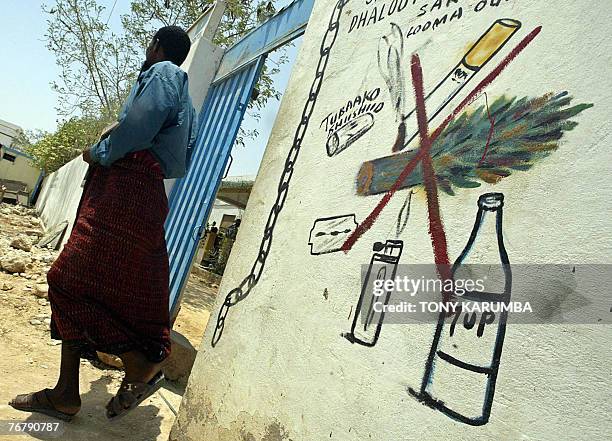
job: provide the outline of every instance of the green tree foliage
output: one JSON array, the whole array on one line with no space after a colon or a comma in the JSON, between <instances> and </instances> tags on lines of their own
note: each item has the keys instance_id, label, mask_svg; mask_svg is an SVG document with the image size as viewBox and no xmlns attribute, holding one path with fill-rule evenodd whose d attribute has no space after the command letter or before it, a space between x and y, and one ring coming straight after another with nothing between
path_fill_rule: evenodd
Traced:
<instances>
[{"instance_id":1,"label":"green tree foliage","mask_svg":"<svg viewBox=\"0 0 612 441\"><path fill-rule=\"evenodd\" d=\"M31 156L33 165L48 173L54 172L69 161L80 155L82 151L97 141L98 135L103 129L106 123L103 119L92 117L73 117L62 122L54 133L39 132L35 134L24 134L17 140L17 144L20 148Z\"/></svg>"},{"instance_id":2,"label":"green tree foliage","mask_svg":"<svg viewBox=\"0 0 612 441\"><path fill-rule=\"evenodd\" d=\"M48 48L56 57L56 62L60 70L59 80L52 83L52 87L58 94L60 115L67 117L77 114L89 117L114 118L127 94L138 72L140 53L127 34L118 35L111 30L105 21L108 17L104 7L98 4L96 0L56 0L52 7L43 6L43 11L48 14L46 38Z\"/></svg>"},{"instance_id":3,"label":"green tree foliage","mask_svg":"<svg viewBox=\"0 0 612 441\"><path fill-rule=\"evenodd\" d=\"M141 50L146 47L156 30L162 26L176 25L188 29L207 8L213 4L215 0L171 0L169 9L165 7L166 0L132 0L130 13L121 17L122 24L127 34L139 43ZM272 1L226 0L227 9L212 42L225 48L230 46L251 30L272 16L276 11Z\"/></svg>"}]
</instances>

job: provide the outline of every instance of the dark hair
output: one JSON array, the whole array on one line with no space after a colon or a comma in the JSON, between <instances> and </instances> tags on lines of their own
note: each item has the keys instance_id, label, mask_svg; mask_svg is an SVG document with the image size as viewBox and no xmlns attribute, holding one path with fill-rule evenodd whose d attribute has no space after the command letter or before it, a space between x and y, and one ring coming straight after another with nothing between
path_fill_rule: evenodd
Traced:
<instances>
[{"instance_id":1,"label":"dark hair","mask_svg":"<svg viewBox=\"0 0 612 441\"><path fill-rule=\"evenodd\" d=\"M154 41L157 40L162 48L167 59L177 65L181 65L187 57L191 44L188 34L181 28L177 26L167 26L159 29L154 36Z\"/></svg>"}]
</instances>

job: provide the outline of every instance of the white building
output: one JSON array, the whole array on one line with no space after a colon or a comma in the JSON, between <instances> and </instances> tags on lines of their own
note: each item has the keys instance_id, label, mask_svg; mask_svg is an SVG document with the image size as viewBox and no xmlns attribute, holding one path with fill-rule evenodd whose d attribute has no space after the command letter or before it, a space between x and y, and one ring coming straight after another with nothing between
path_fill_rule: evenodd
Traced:
<instances>
[{"instance_id":1,"label":"white building","mask_svg":"<svg viewBox=\"0 0 612 441\"><path fill-rule=\"evenodd\" d=\"M208 217L207 224L211 226L214 224L217 228L223 231L231 225L238 219L242 219L243 213L249 198L255 177L254 175L246 175L242 176L230 176L224 179L220 184L212 210ZM196 255L195 262L200 263L205 254L205 243L206 243L204 231L202 231L200 244Z\"/></svg>"},{"instance_id":2,"label":"white building","mask_svg":"<svg viewBox=\"0 0 612 441\"><path fill-rule=\"evenodd\" d=\"M0 119L0 185L6 189L3 195L4 199L14 200L19 203L23 204L27 204L31 194L42 178L42 171L30 164L31 157L27 154L16 147L14 143L19 134L22 130L19 126Z\"/></svg>"},{"instance_id":3,"label":"white building","mask_svg":"<svg viewBox=\"0 0 612 441\"><path fill-rule=\"evenodd\" d=\"M254 175L244 175L242 176L229 176L221 182L213 207L208 219L209 224L216 222L217 227L225 228L232 224L236 219L240 219L246 206L255 177Z\"/></svg>"}]
</instances>

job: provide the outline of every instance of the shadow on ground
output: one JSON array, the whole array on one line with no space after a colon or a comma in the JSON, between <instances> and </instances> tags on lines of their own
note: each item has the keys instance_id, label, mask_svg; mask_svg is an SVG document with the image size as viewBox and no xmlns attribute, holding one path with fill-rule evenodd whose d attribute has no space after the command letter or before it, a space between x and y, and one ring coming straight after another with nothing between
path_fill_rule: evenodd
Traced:
<instances>
[{"instance_id":1,"label":"shadow on ground","mask_svg":"<svg viewBox=\"0 0 612 441\"><path fill-rule=\"evenodd\" d=\"M202 310L211 311L214 307L215 300L217 295L218 287L213 287L207 283L192 275L189 279L182 301L182 306L188 306L196 310Z\"/></svg>"},{"instance_id":2,"label":"shadow on ground","mask_svg":"<svg viewBox=\"0 0 612 441\"><path fill-rule=\"evenodd\" d=\"M118 421L108 421L105 415L105 406L115 393L109 389L113 378L105 376L92 382L90 391L81 396L83 405L79 413L71 422L63 424L64 432L59 436L51 434L29 434L34 438L46 440L59 439L67 441L123 439L132 440L155 440L161 433L161 426L162 418L159 414L160 409L156 405L142 404ZM32 414L22 422L58 422L59 420L40 415Z\"/></svg>"}]
</instances>

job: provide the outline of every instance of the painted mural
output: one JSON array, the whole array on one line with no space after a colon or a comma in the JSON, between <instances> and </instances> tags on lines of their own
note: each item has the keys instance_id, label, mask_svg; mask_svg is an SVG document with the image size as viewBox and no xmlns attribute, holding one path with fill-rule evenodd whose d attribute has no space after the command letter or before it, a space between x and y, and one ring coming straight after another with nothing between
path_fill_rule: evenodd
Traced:
<instances>
[{"instance_id":1,"label":"painted mural","mask_svg":"<svg viewBox=\"0 0 612 441\"><path fill-rule=\"evenodd\" d=\"M330 9L327 27L320 40L317 60L311 60L311 82L276 191L256 257L250 272L225 297L215 325L211 346L217 346L229 325L229 311L253 292L265 270L268 255L274 247L275 227L283 211L302 148L319 149L322 163L331 173L349 157L359 159L351 184L353 191L336 213L311 212L309 235L297 247L303 247L312 259L327 259L341 255L350 260L355 247L363 241L371 252L361 291L336 293L352 300L349 327L335 330L357 350L375 347L384 336L384 314L373 310L374 297L367 288L372 280L392 280L412 238L410 224L415 195L423 196L426 205L429 240L440 281L452 280L471 252L484 222L493 224L498 263L504 269L501 291L484 293L506 303L512 298L512 273L504 239L503 207L519 195L490 191L490 187L525 173L536 173L534 168L562 148L565 134L579 128L579 119L594 104L574 99L571 90L555 90L545 83L535 96L509 84L505 93L491 93L491 87L508 67L523 58L547 27L526 23L526 19L501 6L514 4L514 0L444 1L390 0L341 0ZM433 329L428 358L423 361L422 383L407 386L406 395L439 412L435 414L471 426L487 425L492 412L503 347L513 343L505 340L507 315L468 313L460 310L452 314L441 313ZM330 106L320 105L321 92L337 42L358 40L361 32L373 32L374 26L379 31L377 51L371 53L378 75L368 74L363 80L346 75L346 81L362 82L360 93L336 91L341 97ZM423 66L427 61L427 51L412 43L418 35L432 38L484 11L498 10L500 15L481 28L474 26L465 34L465 49L457 56L449 51L447 65L438 67L435 78L425 78ZM449 256L448 241L453 232L444 227L445 209L441 195L451 198L464 191L471 191L475 215L471 232L459 256ZM463 389L468 404L450 405L442 375L471 376L470 386ZM456 354L454 340L460 332L466 334L484 362L466 359ZM377 150L378 156L367 156L382 129L393 142ZM389 237L373 236L368 233L378 222L390 225ZM349 207L366 199L371 204L368 213L353 212ZM387 210L390 201L402 199L400 211ZM307 139L314 133L325 138L324 145ZM444 302L456 297L451 290L440 293ZM393 293L387 289L380 297L386 305ZM473 295L472 300L478 302L486 298ZM429 91L424 84L434 84Z\"/></svg>"}]
</instances>

